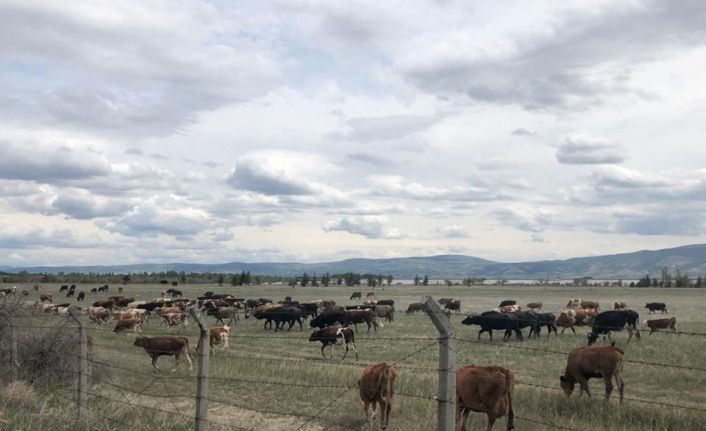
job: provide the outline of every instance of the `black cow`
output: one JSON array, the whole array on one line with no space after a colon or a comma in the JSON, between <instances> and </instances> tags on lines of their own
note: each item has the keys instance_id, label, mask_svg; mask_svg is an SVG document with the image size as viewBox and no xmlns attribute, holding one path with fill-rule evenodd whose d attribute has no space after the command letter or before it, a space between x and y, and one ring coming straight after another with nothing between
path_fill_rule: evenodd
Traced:
<instances>
[{"instance_id":1,"label":"black cow","mask_svg":"<svg viewBox=\"0 0 706 431\"><path fill-rule=\"evenodd\" d=\"M70 287L71 290L73 290L77 287L76 286L75 284L71 284Z\"/></svg>"},{"instance_id":2,"label":"black cow","mask_svg":"<svg viewBox=\"0 0 706 431\"><path fill-rule=\"evenodd\" d=\"M356 299L361 299L361 292L353 292L350 297L349 299L351 300Z\"/></svg>"},{"instance_id":3,"label":"black cow","mask_svg":"<svg viewBox=\"0 0 706 431\"><path fill-rule=\"evenodd\" d=\"M389 299L385 299L387 300L381 300L377 301L377 305L388 305L394 308L394 302L396 301Z\"/></svg>"},{"instance_id":4,"label":"black cow","mask_svg":"<svg viewBox=\"0 0 706 431\"><path fill-rule=\"evenodd\" d=\"M259 305L270 303L273 303L274 301L272 299L264 298L258 298Z\"/></svg>"},{"instance_id":5,"label":"black cow","mask_svg":"<svg viewBox=\"0 0 706 431\"><path fill-rule=\"evenodd\" d=\"M529 336L531 337L533 333L538 337L540 336L542 326L546 326L548 330L548 336L550 336L552 331L555 333L555 336L558 336L557 329L555 322L556 318L554 314L550 313L535 313L537 317L537 322L536 326L531 329Z\"/></svg>"},{"instance_id":6,"label":"black cow","mask_svg":"<svg viewBox=\"0 0 706 431\"><path fill-rule=\"evenodd\" d=\"M302 319L302 310L297 307L283 307L285 306L264 311L263 314L267 322L274 321L275 323L275 331L284 330L284 324L289 323L288 332L293 327L295 323L299 324L301 330L303 330Z\"/></svg>"},{"instance_id":7,"label":"black cow","mask_svg":"<svg viewBox=\"0 0 706 431\"><path fill-rule=\"evenodd\" d=\"M302 303L297 306L302 310L302 315L304 319L311 317L314 318L319 315L318 314L318 308L317 304L313 303Z\"/></svg>"},{"instance_id":8,"label":"black cow","mask_svg":"<svg viewBox=\"0 0 706 431\"><path fill-rule=\"evenodd\" d=\"M668 313L665 303L658 303L655 302L651 303L646 303L645 308L649 309L648 315L656 312L657 311L661 311L661 314Z\"/></svg>"},{"instance_id":9,"label":"black cow","mask_svg":"<svg viewBox=\"0 0 706 431\"><path fill-rule=\"evenodd\" d=\"M345 311L339 310L332 310L326 311L310 321L310 326L313 327L323 328L328 326L332 326L336 324L340 324L342 325L346 323L346 318Z\"/></svg>"},{"instance_id":10,"label":"black cow","mask_svg":"<svg viewBox=\"0 0 706 431\"><path fill-rule=\"evenodd\" d=\"M144 309L147 315L151 315L152 311L164 305L164 302L158 301L160 302L149 302L144 304L140 304L135 308L140 309Z\"/></svg>"},{"instance_id":11,"label":"black cow","mask_svg":"<svg viewBox=\"0 0 706 431\"><path fill-rule=\"evenodd\" d=\"M599 313L594 319L591 333L588 334L588 345L594 344L600 334L607 334L608 338L612 340L610 335L611 331L620 331L627 326L628 336L628 343L632 337L634 330L637 338L640 339L640 333L637 325L639 318L639 314L632 310L611 310Z\"/></svg>"},{"instance_id":12,"label":"black cow","mask_svg":"<svg viewBox=\"0 0 706 431\"><path fill-rule=\"evenodd\" d=\"M97 288L95 287L93 288L91 288L90 291L92 293L97 293Z\"/></svg>"},{"instance_id":13,"label":"black cow","mask_svg":"<svg viewBox=\"0 0 706 431\"><path fill-rule=\"evenodd\" d=\"M499 307L501 307L513 305L517 305L517 301L515 300L504 300L500 303Z\"/></svg>"},{"instance_id":14,"label":"black cow","mask_svg":"<svg viewBox=\"0 0 706 431\"><path fill-rule=\"evenodd\" d=\"M67 293L66 297L68 298L69 297L73 297L75 292L75 290L69 290Z\"/></svg>"},{"instance_id":15,"label":"black cow","mask_svg":"<svg viewBox=\"0 0 706 431\"><path fill-rule=\"evenodd\" d=\"M171 285L174 287L178 286L178 282L174 281L170 283L172 284Z\"/></svg>"},{"instance_id":16,"label":"black cow","mask_svg":"<svg viewBox=\"0 0 706 431\"><path fill-rule=\"evenodd\" d=\"M445 305L445 309L451 311L455 311L460 314L461 305L461 301L459 300L450 300L452 301L446 303Z\"/></svg>"},{"instance_id":17,"label":"black cow","mask_svg":"<svg viewBox=\"0 0 706 431\"><path fill-rule=\"evenodd\" d=\"M67 285L61 285L59 291L60 292L67 290L68 290L69 286Z\"/></svg>"},{"instance_id":18,"label":"black cow","mask_svg":"<svg viewBox=\"0 0 706 431\"><path fill-rule=\"evenodd\" d=\"M532 311L519 311L511 313L518 318L519 326L519 330L529 327L530 329L530 335L534 332L538 331L538 314Z\"/></svg>"},{"instance_id":19,"label":"black cow","mask_svg":"<svg viewBox=\"0 0 706 431\"><path fill-rule=\"evenodd\" d=\"M83 301L85 298L85 292L81 291L78 293L77 300L78 301Z\"/></svg>"},{"instance_id":20,"label":"black cow","mask_svg":"<svg viewBox=\"0 0 706 431\"><path fill-rule=\"evenodd\" d=\"M258 306L261 305L259 301L257 300L251 299L247 299L245 302L246 310L249 310Z\"/></svg>"},{"instance_id":21,"label":"black cow","mask_svg":"<svg viewBox=\"0 0 706 431\"><path fill-rule=\"evenodd\" d=\"M505 330L505 334L502 340L507 341L510 337L513 331L515 331L516 337L521 340L523 339L518 317L512 314L500 313L493 311L483 312L481 315L471 315L465 318L461 323L465 325L479 325L481 329L478 334L478 340L483 332L489 332L491 342L492 340L492 330Z\"/></svg>"}]
</instances>

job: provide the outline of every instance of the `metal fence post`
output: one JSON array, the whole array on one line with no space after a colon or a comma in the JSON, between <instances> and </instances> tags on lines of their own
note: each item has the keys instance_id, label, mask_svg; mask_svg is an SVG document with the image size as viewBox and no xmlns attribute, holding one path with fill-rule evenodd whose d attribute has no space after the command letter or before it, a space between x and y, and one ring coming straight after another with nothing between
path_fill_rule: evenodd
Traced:
<instances>
[{"instance_id":1,"label":"metal fence post","mask_svg":"<svg viewBox=\"0 0 706 431\"><path fill-rule=\"evenodd\" d=\"M10 332L10 362L11 374L10 372L11 381L16 381L18 378L19 362L18 358L18 354L17 331L13 320L11 315L4 311L3 310L0 314L4 320L8 323L8 327Z\"/></svg>"},{"instance_id":2,"label":"metal fence post","mask_svg":"<svg viewBox=\"0 0 706 431\"><path fill-rule=\"evenodd\" d=\"M87 335L83 319L72 309L70 307L68 311L71 318L78 324L79 332L79 357L77 394L78 412L78 419L80 420L86 418L87 400L88 372L87 341Z\"/></svg>"},{"instance_id":3,"label":"metal fence post","mask_svg":"<svg viewBox=\"0 0 706 431\"><path fill-rule=\"evenodd\" d=\"M208 427L208 400L207 396L208 392L209 358L210 347L210 343L208 330L208 326L203 324L194 309L190 309L190 313L199 326L200 330L198 348L198 360L197 385L195 423L195 431L207 431Z\"/></svg>"},{"instance_id":4,"label":"metal fence post","mask_svg":"<svg viewBox=\"0 0 706 431\"><path fill-rule=\"evenodd\" d=\"M432 297L426 296L424 302L424 308L439 332L439 369L437 403L438 401L437 426L437 431L453 431L455 428L455 406L456 362L455 351L453 347L453 342L454 330L447 315L442 310Z\"/></svg>"}]
</instances>

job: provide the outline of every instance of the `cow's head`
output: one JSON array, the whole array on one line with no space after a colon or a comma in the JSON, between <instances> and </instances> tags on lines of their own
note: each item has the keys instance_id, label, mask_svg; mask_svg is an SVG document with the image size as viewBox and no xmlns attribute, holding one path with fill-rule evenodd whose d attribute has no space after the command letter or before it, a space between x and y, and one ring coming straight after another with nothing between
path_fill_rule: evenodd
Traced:
<instances>
[{"instance_id":1,"label":"cow's head","mask_svg":"<svg viewBox=\"0 0 706 431\"><path fill-rule=\"evenodd\" d=\"M136 346L140 346L140 348L143 344L144 337L139 336L135 338L134 345Z\"/></svg>"},{"instance_id":2,"label":"cow's head","mask_svg":"<svg viewBox=\"0 0 706 431\"><path fill-rule=\"evenodd\" d=\"M575 385L575 383L572 378L568 378L564 375L560 375L560 385L564 392L567 397L570 397L574 389Z\"/></svg>"},{"instance_id":3,"label":"cow's head","mask_svg":"<svg viewBox=\"0 0 706 431\"><path fill-rule=\"evenodd\" d=\"M593 333L589 333L587 337L588 339L588 344L589 346L593 344L597 341L598 335L592 332Z\"/></svg>"},{"instance_id":4,"label":"cow's head","mask_svg":"<svg viewBox=\"0 0 706 431\"><path fill-rule=\"evenodd\" d=\"M467 325L479 324L480 323L479 316L477 315L469 315L461 322L462 324Z\"/></svg>"},{"instance_id":5,"label":"cow's head","mask_svg":"<svg viewBox=\"0 0 706 431\"><path fill-rule=\"evenodd\" d=\"M310 336L308 341L312 342L313 341L318 341L320 337L320 330L318 330L313 332L312 332Z\"/></svg>"}]
</instances>

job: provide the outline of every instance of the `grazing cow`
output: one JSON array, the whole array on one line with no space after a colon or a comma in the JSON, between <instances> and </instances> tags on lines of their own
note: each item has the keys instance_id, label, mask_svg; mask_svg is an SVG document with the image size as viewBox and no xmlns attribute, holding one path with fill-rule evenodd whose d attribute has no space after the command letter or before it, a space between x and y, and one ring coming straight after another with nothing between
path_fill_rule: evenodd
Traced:
<instances>
[{"instance_id":1,"label":"grazing cow","mask_svg":"<svg viewBox=\"0 0 706 431\"><path fill-rule=\"evenodd\" d=\"M504 307L513 305L517 305L517 301L515 300L504 300L500 303L499 307Z\"/></svg>"},{"instance_id":2,"label":"grazing cow","mask_svg":"<svg viewBox=\"0 0 706 431\"><path fill-rule=\"evenodd\" d=\"M394 307L387 305L382 305L378 304L373 307L373 311L374 311L376 316L381 318L385 318L388 322L394 320Z\"/></svg>"},{"instance_id":3,"label":"grazing cow","mask_svg":"<svg viewBox=\"0 0 706 431\"><path fill-rule=\"evenodd\" d=\"M73 297L75 292L74 290L69 290L66 295L67 299L69 297Z\"/></svg>"},{"instance_id":4,"label":"grazing cow","mask_svg":"<svg viewBox=\"0 0 706 431\"><path fill-rule=\"evenodd\" d=\"M132 329L136 333L141 333L140 327L143 322L143 320L139 318L129 318L127 319L121 319L117 321L113 331L116 334L124 330Z\"/></svg>"},{"instance_id":5,"label":"grazing cow","mask_svg":"<svg viewBox=\"0 0 706 431\"><path fill-rule=\"evenodd\" d=\"M118 293L123 293L123 289L124 291L123 287L118 287Z\"/></svg>"},{"instance_id":6,"label":"grazing cow","mask_svg":"<svg viewBox=\"0 0 706 431\"><path fill-rule=\"evenodd\" d=\"M521 307L517 305L507 305L505 306L501 306L493 310L499 313L512 313L519 312L521 311Z\"/></svg>"},{"instance_id":7,"label":"grazing cow","mask_svg":"<svg viewBox=\"0 0 706 431\"><path fill-rule=\"evenodd\" d=\"M189 348L188 338L184 336L169 336L147 337L139 336L134 340L134 345L143 348L152 359L152 364L155 369L160 370L156 363L159 356L175 356L175 365L172 371L174 372L178 366L181 355L185 354L189 364L189 369L192 370L192 359L190 355Z\"/></svg>"},{"instance_id":8,"label":"grazing cow","mask_svg":"<svg viewBox=\"0 0 706 431\"><path fill-rule=\"evenodd\" d=\"M396 370L384 362L369 366L363 372L358 382L360 397L364 404L363 408L370 426L370 431L374 428L373 422L377 407L379 404L381 413L380 420L380 427L382 431L387 428L391 411L394 392L394 384L396 377Z\"/></svg>"},{"instance_id":9,"label":"grazing cow","mask_svg":"<svg viewBox=\"0 0 706 431\"><path fill-rule=\"evenodd\" d=\"M97 293L97 288L95 287L90 289L90 293Z\"/></svg>"},{"instance_id":10,"label":"grazing cow","mask_svg":"<svg viewBox=\"0 0 706 431\"><path fill-rule=\"evenodd\" d=\"M406 311L406 314L413 314L419 311L424 311L424 304L422 303L410 303Z\"/></svg>"},{"instance_id":11,"label":"grazing cow","mask_svg":"<svg viewBox=\"0 0 706 431\"><path fill-rule=\"evenodd\" d=\"M546 326L548 331L548 336L550 336L553 330L554 334L558 337L557 326L555 323L556 318L554 314L550 313L536 313L536 324L531 330L529 335L531 338L533 330L537 337L541 336L540 335L542 326Z\"/></svg>"},{"instance_id":12,"label":"grazing cow","mask_svg":"<svg viewBox=\"0 0 706 431\"><path fill-rule=\"evenodd\" d=\"M357 361L358 357L357 347L354 340L354 332L350 327L331 326L322 329L316 330L310 335L309 342L318 341L322 342L321 352L323 357L325 358L324 348L331 344L331 358L333 358L333 354L334 346L345 344L345 350L341 359L345 359L346 356L349 350L349 345L352 345Z\"/></svg>"},{"instance_id":13,"label":"grazing cow","mask_svg":"<svg viewBox=\"0 0 706 431\"><path fill-rule=\"evenodd\" d=\"M614 310L622 310L626 309L627 305L625 301L617 301L615 302L614 303Z\"/></svg>"},{"instance_id":14,"label":"grazing cow","mask_svg":"<svg viewBox=\"0 0 706 431\"><path fill-rule=\"evenodd\" d=\"M215 346L219 345L223 345L223 350L228 350L229 346L229 341L230 327L226 325L222 326L214 327L208 329L209 337L209 341L210 351L211 355L215 356ZM197 352L201 346L200 344L201 340L199 339L197 346Z\"/></svg>"},{"instance_id":15,"label":"grazing cow","mask_svg":"<svg viewBox=\"0 0 706 431\"><path fill-rule=\"evenodd\" d=\"M452 302L455 299L451 298L441 298L437 301L439 305L445 305L448 303Z\"/></svg>"},{"instance_id":16,"label":"grazing cow","mask_svg":"<svg viewBox=\"0 0 706 431\"><path fill-rule=\"evenodd\" d=\"M161 281L160 279L160 284L163 285L167 285L169 283L168 280L164 279L162 279Z\"/></svg>"},{"instance_id":17,"label":"grazing cow","mask_svg":"<svg viewBox=\"0 0 706 431\"><path fill-rule=\"evenodd\" d=\"M269 303L260 305L255 308L251 309L245 316L245 318L253 317L257 320L261 320L266 319L264 326L265 330L269 326L271 330L271 326L272 320L266 318L265 312L272 310L278 309L283 306L276 304L272 304Z\"/></svg>"},{"instance_id":18,"label":"grazing cow","mask_svg":"<svg viewBox=\"0 0 706 431\"><path fill-rule=\"evenodd\" d=\"M484 332L488 332L492 342L492 330L506 330L502 341L506 341L510 338L512 331L515 331L516 337L521 340L523 339L518 317L512 314L500 313L493 311L483 312L481 315L470 315L463 320L461 324L468 325L478 325L482 328L478 333L478 339L480 339L481 334Z\"/></svg>"},{"instance_id":19,"label":"grazing cow","mask_svg":"<svg viewBox=\"0 0 706 431\"><path fill-rule=\"evenodd\" d=\"M38 285L34 285L33 288L35 292L38 292L39 291L39 287L41 286Z\"/></svg>"},{"instance_id":20,"label":"grazing cow","mask_svg":"<svg viewBox=\"0 0 706 431\"><path fill-rule=\"evenodd\" d=\"M354 299L361 299L362 295L362 293L360 292L353 292L350 297L349 299L351 300Z\"/></svg>"},{"instance_id":21,"label":"grazing cow","mask_svg":"<svg viewBox=\"0 0 706 431\"><path fill-rule=\"evenodd\" d=\"M348 326L352 323L354 326L357 333L357 323L367 323L367 332L369 333L371 325L376 333L378 325L378 323L375 318L375 313L371 310L345 310L345 321L344 326Z\"/></svg>"},{"instance_id":22,"label":"grazing cow","mask_svg":"<svg viewBox=\"0 0 706 431\"><path fill-rule=\"evenodd\" d=\"M85 299L85 293L84 291L80 291L77 296L77 301L84 301Z\"/></svg>"},{"instance_id":23,"label":"grazing cow","mask_svg":"<svg viewBox=\"0 0 706 431\"><path fill-rule=\"evenodd\" d=\"M315 318L318 314L318 305L314 303L302 303L297 306L302 310L302 315L304 319L310 318L308 317Z\"/></svg>"},{"instance_id":24,"label":"grazing cow","mask_svg":"<svg viewBox=\"0 0 706 431\"><path fill-rule=\"evenodd\" d=\"M69 286L67 285L61 285L59 291L60 292L62 292L68 290Z\"/></svg>"},{"instance_id":25,"label":"grazing cow","mask_svg":"<svg viewBox=\"0 0 706 431\"><path fill-rule=\"evenodd\" d=\"M459 431L466 431L466 422L471 411L483 412L487 414L488 420L488 431L492 430L496 420L503 416L507 416L507 430L514 430L514 414L512 404L514 389L514 373L504 368L496 366L465 366L456 369L456 423Z\"/></svg>"},{"instance_id":26,"label":"grazing cow","mask_svg":"<svg viewBox=\"0 0 706 431\"><path fill-rule=\"evenodd\" d=\"M566 308L571 309L575 309L580 308L582 300L578 298L575 298L570 300L569 301L566 306Z\"/></svg>"},{"instance_id":27,"label":"grazing cow","mask_svg":"<svg viewBox=\"0 0 706 431\"><path fill-rule=\"evenodd\" d=\"M172 284L171 285L175 287L178 286L178 282L174 281L170 283Z\"/></svg>"},{"instance_id":28,"label":"grazing cow","mask_svg":"<svg viewBox=\"0 0 706 431\"><path fill-rule=\"evenodd\" d=\"M315 318L311 320L310 325L312 327L324 328L328 326L332 326L338 324L342 325L346 323L346 318L345 311L339 310L328 310L319 315Z\"/></svg>"},{"instance_id":29,"label":"grazing cow","mask_svg":"<svg viewBox=\"0 0 706 431\"><path fill-rule=\"evenodd\" d=\"M447 310L451 311L455 311L457 314L460 313L461 304L461 300L453 300L450 302L446 303L444 308Z\"/></svg>"},{"instance_id":30,"label":"grazing cow","mask_svg":"<svg viewBox=\"0 0 706 431\"><path fill-rule=\"evenodd\" d=\"M582 301L580 305L582 309L587 310L593 310L598 311L600 310L600 306L598 302L596 301L584 301L586 300Z\"/></svg>"},{"instance_id":31,"label":"grazing cow","mask_svg":"<svg viewBox=\"0 0 706 431\"><path fill-rule=\"evenodd\" d=\"M594 320L591 332L588 336L588 345L592 345L597 339L599 334L607 335L611 341L611 331L621 331L626 325L629 336L628 343L632 337L634 331L637 338L640 339L640 333L637 325L639 317L638 313L632 310L610 310L598 314Z\"/></svg>"},{"instance_id":32,"label":"grazing cow","mask_svg":"<svg viewBox=\"0 0 706 431\"><path fill-rule=\"evenodd\" d=\"M527 308L532 311L541 311L543 307L543 302L531 302L526 305L526 309Z\"/></svg>"},{"instance_id":33,"label":"grazing cow","mask_svg":"<svg viewBox=\"0 0 706 431\"><path fill-rule=\"evenodd\" d=\"M390 306L394 308L394 302L396 301L389 299L385 300L379 300L376 305L385 305Z\"/></svg>"},{"instance_id":34,"label":"grazing cow","mask_svg":"<svg viewBox=\"0 0 706 431\"><path fill-rule=\"evenodd\" d=\"M117 307L126 307L131 303L135 301L135 298L128 298L117 296L115 297L110 297L109 300L112 300Z\"/></svg>"},{"instance_id":35,"label":"grazing cow","mask_svg":"<svg viewBox=\"0 0 706 431\"><path fill-rule=\"evenodd\" d=\"M47 302L51 303L53 300L53 298L51 294L41 294L40 297L40 301L43 302Z\"/></svg>"},{"instance_id":36,"label":"grazing cow","mask_svg":"<svg viewBox=\"0 0 706 431\"><path fill-rule=\"evenodd\" d=\"M645 320L644 324L650 328L650 335L660 329L670 329L674 332L676 332L676 318L673 317L669 319L665 318L663 319Z\"/></svg>"},{"instance_id":37,"label":"grazing cow","mask_svg":"<svg viewBox=\"0 0 706 431\"><path fill-rule=\"evenodd\" d=\"M375 295L374 291L368 291L366 294L366 298L372 298L370 297L374 298L375 296Z\"/></svg>"},{"instance_id":38,"label":"grazing cow","mask_svg":"<svg viewBox=\"0 0 706 431\"><path fill-rule=\"evenodd\" d=\"M661 311L661 314L668 313L665 303L658 303L655 302L651 303L646 303L645 308L649 309L648 315L656 312L657 311Z\"/></svg>"},{"instance_id":39,"label":"grazing cow","mask_svg":"<svg viewBox=\"0 0 706 431\"><path fill-rule=\"evenodd\" d=\"M583 346L572 351L567 358L567 364L565 372L560 378L560 385L567 397L571 396L576 382L580 385L579 397L584 391L590 398L588 379L595 377L603 377L605 384L606 392L605 399L609 400L613 387L611 379L615 378L619 391L621 404L623 400L624 384L622 375L623 369L623 351L611 345Z\"/></svg>"},{"instance_id":40,"label":"grazing cow","mask_svg":"<svg viewBox=\"0 0 706 431\"><path fill-rule=\"evenodd\" d=\"M114 308L114 303L112 300L108 300L106 301L97 301L93 303L93 306L96 307L101 307L112 310L113 306Z\"/></svg>"}]
</instances>

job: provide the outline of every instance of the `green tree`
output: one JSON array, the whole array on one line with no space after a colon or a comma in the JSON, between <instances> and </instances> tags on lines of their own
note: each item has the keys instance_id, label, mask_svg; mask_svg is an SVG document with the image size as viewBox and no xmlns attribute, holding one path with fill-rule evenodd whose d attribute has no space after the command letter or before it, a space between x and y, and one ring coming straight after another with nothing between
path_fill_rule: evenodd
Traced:
<instances>
[{"instance_id":1,"label":"green tree","mask_svg":"<svg viewBox=\"0 0 706 431\"><path fill-rule=\"evenodd\" d=\"M703 279L701 275L699 275L696 280L695 285L694 287L698 288L702 288L703 286Z\"/></svg>"},{"instance_id":2,"label":"green tree","mask_svg":"<svg viewBox=\"0 0 706 431\"><path fill-rule=\"evenodd\" d=\"M425 286L428 286L429 284L429 279L427 275L425 274L422 284Z\"/></svg>"},{"instance_id":3,"label":"green tree","mask_svg":"<svg viewBox=\"0 0 706 431\"><path fill-rule=\"evenodd\" d=\"M304 272L301 279L301 286L304 287L308 285L310 280L308 273Z\"/></svg>"},{"instance_id":4,"label":"green tree","mask_svg":"<svg viewBox=\"0 0 706 431\"><path fill-rule=\"evenodd\" d=\"M223 274L219 274L218 277L218 285L222 287L225 280L225 278Z\"/></svg>"},{"instance_id":5,"label":"green tree","mask_svg":"<svg viewBox=\"0 0 706 431\"><path fill-rule=\"evenodd\" d=\"M236 286L239 284L240 278L237 274L233 274L231 277L231 284L232 286Z\"/></svg>"},{"instance_id":6,"label":"green tree","mask_svg":"<svg viewBox=\"0 0 706 431\"><path fill-rule=\"evenodd\" d=\"M387 285L390 286L392 285L393 277L392 275L388 275L387 278Z\"/></svg>"},{"instance_id":7,"label":"green tree","mask_svg":"<svg viewBox=\"0 0 706 431\"><path fill-rule=\"evenodd\" d=\"M414 281L414 285L417 286L419 285L420 281L420 277L417 275L415 275Z\"/></svg>"}]
</instances>

